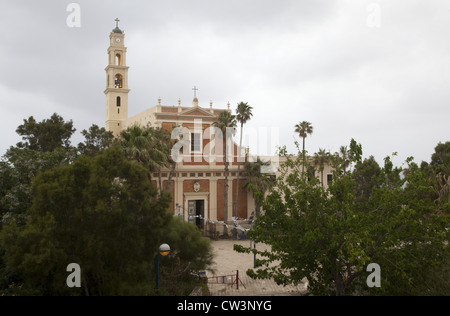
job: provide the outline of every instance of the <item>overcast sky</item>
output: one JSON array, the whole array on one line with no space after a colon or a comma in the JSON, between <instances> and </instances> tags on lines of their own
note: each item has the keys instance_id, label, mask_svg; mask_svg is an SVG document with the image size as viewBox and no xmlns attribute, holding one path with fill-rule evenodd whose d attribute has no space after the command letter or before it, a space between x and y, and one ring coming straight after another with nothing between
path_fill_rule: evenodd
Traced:
<instances>
[{"instance_id":1,"label":"overcast sky","mask_svg":"<svg viewBox=\"0 0 450 316\"><path fill-rule=\"evenodd\" d=\"M163 105L175 105L180 97L184 106L191 106L194 85L199 88L198 95L200 106L208 108L211 100L216 108L225 108L228 101L234 111L239 101L248 102L253 108L254 115L246 128L258 131L260 141L267 141L267 131L275 133L279 145L287 145L290 151L294 151L294 125L304 120L311 122L315 132L307 138L306 147L310 154L322 148L334 152L353 138L362 144L365 157L373 154L380 163L386 155L398 152L395 163L400 165L407 156L415 156L416 162L429 161L437 143L450 141L450 1L446 0L302 0L213 0L121 1L3 0L0 4L0 59L2 72L0 77L1 123L0 155L21 139L14 131L25 119L33 115L39 121L57 113L67 120L73 120L77 133L72 142L81 142L80 131L94 124L104 127L107 54L110 32L115 26L114 18L120 18L120 28L125 30L125 44L128 48L127 63L129 67L129 115L134 115L157 104L157 98L161 97ZM72 1L80 6L80 27L68 27L67 18L76 11L66 11ZM265 148L250 148L264 155Z\"/></svg>"}]
</instances>

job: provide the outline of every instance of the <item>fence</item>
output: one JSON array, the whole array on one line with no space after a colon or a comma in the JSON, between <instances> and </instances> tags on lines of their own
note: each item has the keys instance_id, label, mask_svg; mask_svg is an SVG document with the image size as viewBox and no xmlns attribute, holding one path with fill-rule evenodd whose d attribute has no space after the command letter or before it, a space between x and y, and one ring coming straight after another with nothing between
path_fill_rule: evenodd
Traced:
<instances>
[{"instance_id":1,"label":"fence","mask_svg":"<svg viewBox=\"0 0 450 316\"><path fill-rule=\"evenodd\" d=\"M239 283L245 288L246 288L244 284L239 278L239 270L237 270L235 274L216 276L206 278L208 279L207 283L210 284L224 284L228 285L232 287L236 284L236 289L239 290Z\"/></svg>"}]
</instances>

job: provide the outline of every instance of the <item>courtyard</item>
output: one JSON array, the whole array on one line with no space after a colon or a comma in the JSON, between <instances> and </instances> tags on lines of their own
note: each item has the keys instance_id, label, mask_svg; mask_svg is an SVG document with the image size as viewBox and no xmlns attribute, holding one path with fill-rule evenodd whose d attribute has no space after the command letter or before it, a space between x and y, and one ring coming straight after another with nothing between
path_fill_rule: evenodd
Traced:
<instances>
[{"instance_id":1,"label":"courtyard","mask_svg":"<svg viewBox=\"0 0 450 316\"><path fill-rule=\"evenodd\" d=\"M247 276L246 271L254 267L254 258L253 254L245 254L239 253L233 250L233 245L238 244L246 247L253 246L250 240L212 240L211 243L215 255L214 264L212 267L213 273L207 270L207 276L209 279L208 287L212 296L297 296L305 293L307 286L306 279L304 283L297 286L286 286L278 285L272 280L254 280ZM256 244L257 249L269 249L269 246L262 244ZM236 286L236 271L238 271L239 280L239 287Z\"/></svg>"}]
</instances>

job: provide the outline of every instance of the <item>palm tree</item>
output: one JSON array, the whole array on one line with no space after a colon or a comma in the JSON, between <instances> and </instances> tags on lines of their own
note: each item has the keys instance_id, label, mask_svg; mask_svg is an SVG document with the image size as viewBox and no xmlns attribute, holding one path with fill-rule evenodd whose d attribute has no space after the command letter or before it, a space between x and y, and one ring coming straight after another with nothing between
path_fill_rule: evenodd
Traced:
<instances>
[{"instance_id":1,"label":"palm tree","mask_svg":"<svg viewBox=\"0 0 450 316\"><path fill-rule=\"evenodd\" d=\"M323 173L325 165L325 164L329 162L330 158L330 154L323 149L319 149L319 152L314 154L314 164L319 167L319 171L321 172L321 181L322 187L324 186L323 177Z\"/></svg>"},{"instance_id":2,"label":"palm tree","mask_svg":"<svg viewBox=\"0 0 450 316\"><path fill-rule=\"evenodd\" d=\"M341 162L344 174L346 174L346 169L350 164L351 163L349 151L347 146L341 146L338 155L341 161L339 162Z\"/></svg>"},{"instance_id":3,"label":"palm tree","mask_svg":"<svg viewBox=\"0 0 450 316\"><path fill-rule=\"evenodd\" d=\"M236 127L236 121L235 116L231 114L232 113L228 111L224 111L219 114L217 121L213 122L213 126L219 128L222 132L223 138L224 144L225 142L224 149L224 174L225 178L224 195L224 222L228 221L228 187L229 187L228 183L229 163L227 155L228 151L227 144L228 137L227 132L230 128L233 130L233 134L234 136L234 131ZM226 226L224 224L224 235L228 235L228 231Z\"/></svg>"},{"instance_id":4,"label":"palm tree","mask_svg":"<svg viewBox=\"0 0 450 316\"><path fill-rule=\"evenodd\" d=\"M273 179L268 175L261 172L261 166L270 166L270 161L266 162L261 160L258 156L256 162L245 162L244 167L244 174L246 178L244 182L243 187L252 193L255 199L255 218L259 217L260 207L260 203L261 199L273 184Z\"/></svg>"},{"instance_id":5,"label":"palm tree","mask_svg":"<svg viewBox=\"0 0 450 316\"><path fill-rule=\"evenodd\" d=\"M171 162L170 153L171 144L170 141L170 135L167 135L166 131L159 128L145 127L146 128L135 125L122 131L120 135L120 144L126 156L131 159L144 166L147 170L149 179L152 180L152 172L161 172L161 168L166 166ZM160 192L161 190L161 183L160 185Z\"/></svg>"},{"instance_id":6,"label":"palm tree","mask_svg":"<svg viewBox=\"0 0 450 316\"><path fill-rule=\"evenodd\" d=\"M248 103L241 102L237 105L236 114L237 112L236 119L238 123L239 121L241 127L240 134L240 139L239 150L238 149L239 156L238 156L240 159L240 156L242 145L243 126L246 122L250 120L253 114L252 113L252 107L248 105ZM240 170L241 164L238 160L238 171L236 187L236 199L233 206L233 216L237 216L237 210L239 198L239 190Z\"/></svg>"},{"instance_id":7,"label":"palm tree","mask_svg":"<svg viewBox=\"0 0 450 316\"><path fill-rule=\"evenodd\" d=\"M305 140L308 134L312 136L313 131L313 127L311 123L307 121L303 121L298 124L295 125L295 132L299 134L299 135L303 140L303 148L302 152L303 156L302 175L304 173L304 169L306 156L305 147Z\"/></svg>"}]
</instances>

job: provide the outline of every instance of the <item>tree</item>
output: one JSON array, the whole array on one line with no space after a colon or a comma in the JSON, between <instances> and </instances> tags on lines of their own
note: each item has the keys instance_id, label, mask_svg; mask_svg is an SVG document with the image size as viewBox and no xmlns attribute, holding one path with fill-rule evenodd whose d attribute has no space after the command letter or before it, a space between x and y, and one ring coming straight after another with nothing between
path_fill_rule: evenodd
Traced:
<instances>
[{"instance_id":1,"label":"tree","mask_svg":"<svg viewBox=\"0 0 450 316\"><path fill-rule=\"evenodd\" d=\"M323 149L319 149L319 152L315 153L314 156L313 161L316 166L319 170L321 174L321 183L322 187L324 186L324 182L323 175L325 164L326 164L330 162L330 154Z\"/></svg>"},{"instance_id":2,"label":"tree","mask_svg":"<svg viewBox=\"0 0 450 316\"><path fill-rule=\"evenodd\" d=\"M75 149L70 146L70 138L75 130L72 121L65 122L64 119L55 113L50 119L46 119L38 123L32 116L28 119L24 119L24 123L17 128L16 132L21 136L24 142L19 142L16 147L10 147L2 158L0 165L0 173L2 181L0 185L0 218L5 216L8 219L13 219L19 224L24 224L26 220L25 213L27 209L31 206L31 185L32 181L37 174L53 167L71 163L76 159L77 153Z\"/></svg>"},{"instance_id":3,"label":"tree","mask_svg":"<svg viewBox=\"0 0 450 316\"><path fill-rule=\"evenodd\" d=\"M158 198L156 188L152 186L143 167L126 159L121 149L116 145L94 157L82 156L72 164L55 168L39 174L33 182L32 192L34 197L32 207L26 212L29 219L22 230L13 222L9 222L2 231L0 241L5 250L5 260L7 268L12 271L30 293L44 295L139 295L152 292L149 272L154 264L154 258L162 238L162 231L168 224L171 218L167 210L171 196L164 194ZM70 263L78 263L82 269L82 288L68 288L65 281L67 277L66 266Z\"/></svg>"},{"instance_id":4,"label":"tree","mask_svg":"<svg viewBox=\"0 0 450 316\"><path fill-rule=\"evenodd\" d=\"M350 143L350 147L349 154L350 162L356 163L357 164L361 162L362 156L362 145L358 143L352 138Z\"/></svg>"},{"instance_id":5,"label":"tree","mask_svg":"<svg viewBox=\"0 0 450 316\"><path fill-rule=\"evenodd\" d=\"M355 198L357 184L353 174L362 164L357 164L353 172L334 174L333 182L326 189L319 185L319 181L314 178L309 181L299 172L300 160L287 155L286 162L280 166L280 174L271 192L263 200L264 214L258 218L248 236L256 242L271 245L271 251L261 251L245 247L235 246L236 251L257 254L260 258L257 263L261 268L248 270L247 274L254 278L272 278L279 284L297 284L307 279L309 293L315 295L375 295L380 294L407 295L416 291L424 277L421 271L429 271L430 267L443 266L448 248L446 242L449 217L444 208L438 210L433 200L434 188L430 180L410 158L406 162L409 171L400 182L396 181L402 169L391 166L387 158L380 172L379 186L374 186L363 211ZM369 288L366 282L367 274L366 269L371 262L381 266L381 288Z\"/></svg>"},{"instance_id":6,"label":"tree","mask_svg":"<svg viewBox=\"0 0 450 316\"><path fill-rule=\"evenodd\" d=\"M349 154L349 151L347 146L341 146L338 153L337 151L334 155L335 156L330 156L331 161L335 164L333 166L336 170L340 167L342 168L342 172L345 174L347 172L347 168L350 166L351 162Z\"/></svg>"},{"instance_id":7,"label":"tree","mask_svg":"<svg viewBox=\"0 0 450 316\"><path fill-rule=\"evenodd\" d=\"M244 172L245 180L243 186L245 188L253 194L255 201L255 219L259 216L261 204L266 193L269 189L274 183L273 178L267 174L261 172L261 168L264 166L269 166L271 162L266 162L261 160L259 156L255 162L245 162L244 167Z\"/></svg>"},{"instance_id":8,"label":"tree","mask_svg":"<svg viewBox=\"0 0 450 316\"><path fill-rule=\"evenodd\" d=\"M295 126L295 132L299 134L299 135L303 140L303 146L302 155L303 159L302 174L304 171L304 167L306 163L305 141L307 135L312 135L313 131L313 127L311 123L307 121L303 121L296 125Z\"/></svg>"},{"instance_id":9,"label":"tree","mask_svg":"<svg viewBox=\"0 0 450 316\"><path fill-rule=\"evenodd\" d=\"M24 142L19 142L17 145L18 148L22 148L44 152L50 152L61 147L66 148L70 148L70 138L76 130L73 126L72 120L65 122L63 118L57 114L55 112L50 118L38 123L32 115L28 119L24 119L24 123L18 127L16 131L22 138Z\"/></svg>"},{"instance_id":10,"label":"tree","mask_svg":"<svg viewBox=\"0 0 450 316\"><path fill-rule=\"evenodd\" d=\"M236 126L236 121L235 116L228 111L224 111L219 114L217 121L213 122L213 126L221 130L223 138L224 146L224 179L225 183L224 188L224 222L228 221L228 189L229 185L228 182L229 166L228 143L230 136L234 135L234 133ZM224 225L224 235L228 235L227 225Z\"/></svg>"},{"instance_id":11,"label":"tree","mask_svg":"<svg viewBox=\"0 0 450 316\"><path fill-rule=\"evenodd\" d=\"M120 135L120 143L125 154L128 158L137 162L146 168L149 179L152 180L152 173L157 172L161 173L161 167L168 167L172 161L171 156L171 145L170 134L166 131L160 128L154 128L150 126L144 127L136 125L122 131ZM160 192L162 192L162 187L160 182Z\"/></svg>"},{"instance_id":12,"label":"tree","mask_svg":"<svg viewBox=\"0 0 450 316\"><path fill-rule=\"evenodd\" d=\"M80 133L85 137L85 143L78 143L78 149L81 154L84 155L94 156L101 151L104 150L110 146L114 140L114 136L112 132L108 131L107 132L105 128L101 128L94 124L88 130L84 130Z\"/></svg>"},{"instance_id":13,"label":"tree","mask_svg":"<svg viewBox=\"0 0 450 316\"><path fill-rule=\"evenodd\" d=\"M423 167L422 169L426 171L431 178L434 178L435 185L437 193L437 199L439 203L450 203L450 141L445 143L440 143L435 147L435 151L432 155L430 164L423 162Z\"/></svg>"},{"instance_id":14,"label":"tree","mask_svg":"<svg viewBox=\"0 0 450 316\"><path fill-rule=\"evenodd\" d=\"M51 118L38 123L33 117L24 120L24 124L19 126L16 131L22 137L23 142L18 143L16 147L10 147L0 161L0 231L4 230L3 226L13 222L20 229L26 225L29 219L26 211L32 206L32 183L38 174L54 167L72 163L77 157L77 151L70 146L70 138L74 131L72 121L66 122L55 113ZM0 288L6 288L14 277L14 272L6 264L4 259L5 249L0 242Z\"/></svg>"},{"instance_id":15,"label":"tree","mask_svg":"<svg viewBox=\"0 0 450 316\"><path fill-rule=\"evenodd\" d=\"M366 204L370 199L375 188L379 188L382 184L380 180L381 172L381 168L372 155L357 166L352 175L355 185L355 189L354 194L355 201L360 207L361 211L366 210Z\"/></svg>"},{"instance_id":16,"label":"tree","mask_svg":"<svg viewBox=\"0 0 450 316\"><path fill-rule=\"evenodd\" d=\"M438 172L443 172L447 174L450 174L450 141L449 141L445 143L440 143L435 147L435 151L432 155L430 165L435 168L436 168Z\"/></svg>"},{"instance_id":17,"label":"tree","mask_svg":"<svg viewBox=\"0 0 450 316\"><path fill-rule=\"evenodd\" d=\"M239 154L239 158L240 158L242 146L243 127L251 118L253 114L252 113L252 107L248 105L248 103L241 102L237 105L236 114L237 112L236 119L238 123L239 121L241 129L240 132ZM238 168L236 188L236 198L233 207L233 212L234 212L233 216L236 216L239 199L239 194L240 182L239 184L240 177L240 173L241 163L242 162L238 161Z\"/></svg>"},{"instance_id":18,"label":"tree","mask_svg":"<svg viewBox=\"0 0 450 316\"><path fill-rule=\"evenodd\" d=\"M76 159L77 155L76 150L72 148L62 149L64 148L58 148L50 152L37 151L24 148L10 147L0 163L0 177L2 180L0 186L0 218L4 216L9 219L12 219L23 225L26 220L25 214L32 202L31 187L33 179L41 172L48 170L54 167L71 163Z\"/></svg>"}]
</instances>

